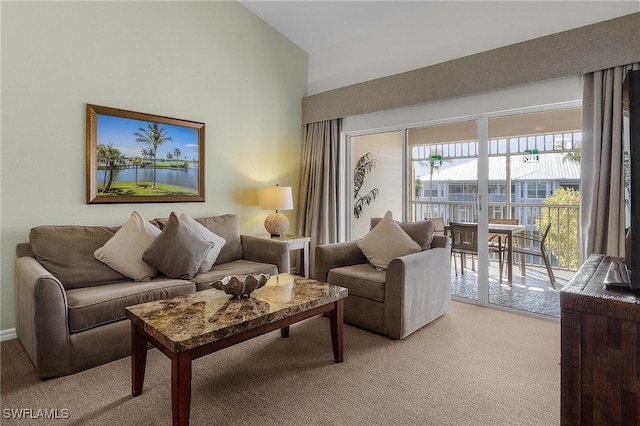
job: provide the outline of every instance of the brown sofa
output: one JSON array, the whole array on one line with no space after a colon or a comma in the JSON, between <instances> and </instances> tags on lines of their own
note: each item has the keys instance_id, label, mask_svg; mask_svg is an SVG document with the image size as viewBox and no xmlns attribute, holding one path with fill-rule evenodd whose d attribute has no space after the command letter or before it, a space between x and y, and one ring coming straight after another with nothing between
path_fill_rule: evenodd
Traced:
<instances>
[{"instance_id":1,"label":"brown sofa","mask_svg":"<svg viewBox=\"0 0 640 426\"><path fill-rule=\"evenodd\" d=\"M67 375L130 355L130 322L125 319L125 306L163 299L211 288L208 284L227 275L240 274L289 272L289 251L286 243L259 237L240 235L238 220L234 214L213 217L195 219L210 230L227 241L210 271L196 275L192 280L169 278L160 274L148 282L135 282L96 259L93 253L111 238L119 228L96 226L40 226L32 228L28 243L19 243L16 249L15 275L16 297L16 333L34 365L40 378L46 378ZM165 219L155 219L155 224L161 228Z\"/></svg>"}]
</instances>

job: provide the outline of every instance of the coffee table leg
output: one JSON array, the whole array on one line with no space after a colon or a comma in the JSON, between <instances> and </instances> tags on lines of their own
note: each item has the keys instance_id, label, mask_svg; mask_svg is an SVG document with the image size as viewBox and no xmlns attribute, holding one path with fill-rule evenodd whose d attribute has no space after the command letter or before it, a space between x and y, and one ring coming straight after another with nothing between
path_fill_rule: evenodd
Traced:
<instances>
[{"instance_id":1,"label":"coffee table leg","mask_svg":"<svg viewBox=\"0 0 640 426\"><path fill-rule=\"evenodd\" d=\"M192 370L191 361L191 352L187 351L172 355L171 361L172 363L171 370L171 379L172 407L173 425L189 425L191 382L191 376Z\"/></svg>"},{"instance_id":2,"label":"coffee table leg","mask_svg":"<svg viewBox=\"0 0 640 426\"><path fill-rule=\"evenodd\" d=\"M139 396L142 392L144 381L147 352L147 341L138 327L132 323L131 332L131 338L132 358L131 362L132 370L132 396Z\"/></svg>"},{"instance_id":3,"label":"coffee table leg","mask_svg":"<svg viewBox=\"0 0 640 426\"><path fill-rule=\"evenodd\" d=\"M285 338L289 337L289 333L290 329L289 326L287 326L280 329L281 333L281 337Z\"/></svg>"},{"instance_id":4,"label":"coffee table leg","mask_svg":"<svg viewBox=\"0 0 640 426\"><path fill-rule=\"evenodd\" d=\"M335 302L335 308L330 313L330 323L334 360L337 364L343 362L343 299L340 299Z\"/></svg>"}]
</instances>

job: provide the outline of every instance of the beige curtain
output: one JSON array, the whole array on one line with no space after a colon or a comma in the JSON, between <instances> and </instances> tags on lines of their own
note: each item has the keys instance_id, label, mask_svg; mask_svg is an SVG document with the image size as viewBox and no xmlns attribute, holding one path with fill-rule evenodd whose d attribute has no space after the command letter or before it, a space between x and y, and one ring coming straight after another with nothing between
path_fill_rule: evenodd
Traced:
<instances>
[{"instance_id":1,"label":"beige curtain","mask_svg":"<svg viewBox=\"0 0 640 426\"><path fill-rule=\"evenodd\" d=\"M342 128L342 118L307 124L303 146L302 169L300 192L300 207L298 217L298 234L312 237L309 260L310 266L310 276L314 277L314 255L316 245L338 242L338 218L339 160L339 144Z\"/></svg>"},{"instance_id":2,"label":"beige curtain","mask_svg":"<svg viewBox=\"0 0 640 426\"><path fill-rule=\"evenodd\" d=\"M583 103L583 120L582 127L583 137L581 153L581 217L583 262L590 254L599 253L614 256L624 256L624 225L625 221L622 154L622 87L627 71L631 69L640 69L640 62L628 65L584 74Z\"/></svg>"}]
</instances>

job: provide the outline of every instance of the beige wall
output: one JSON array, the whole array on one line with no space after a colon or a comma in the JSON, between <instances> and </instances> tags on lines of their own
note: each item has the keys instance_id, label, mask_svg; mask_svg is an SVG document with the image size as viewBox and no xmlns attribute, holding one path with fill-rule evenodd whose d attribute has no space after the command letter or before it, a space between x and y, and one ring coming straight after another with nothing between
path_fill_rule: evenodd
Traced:
<instances>
[{"instance_id":1,"label":"beige wall","mask_svg":"<svg viewBox=\"0 0 640 426\"><path fill-rule=\"evenodd\" d=\"M134 208L147 218L166 217L172 210L196 216L234 213L239 214L243 233L264 234L263 221L268 213L259 209L257 187L274 184L293 185L296 205L299 183L302 132L301 101L307 86L307 54L235 2L1 2L2 69L1 142L1 276L0 329L6 332L14 327L13 261L16 243L27 240L30 227L42 224L122 224ZM206 203L85 205L85 103L96 104L206 123ZM291 228L296 229L296 211L290 211Z\"/></svg>"}]
</instances>

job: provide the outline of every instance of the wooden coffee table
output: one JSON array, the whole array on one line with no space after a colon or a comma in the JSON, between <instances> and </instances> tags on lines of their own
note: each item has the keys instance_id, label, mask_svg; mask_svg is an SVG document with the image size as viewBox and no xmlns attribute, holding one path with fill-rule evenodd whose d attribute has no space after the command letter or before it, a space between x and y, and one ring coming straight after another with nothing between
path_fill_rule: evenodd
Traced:
<instances>
[{"instance_id":1,"label":"wooden coffee table","mask_svg":"<svg viewBox=\"0 0 640 426\"><path fill-rule=\"evenodd\" d=\"M334 361L338 363L343 362L343 300L348 294L348 289L287 274L281 274L270 278L265 286L253 292L250 299L234 300L222 291L214 289L201 291L189 295L127 307L126 314L132 325L132 396L139 396L143 389L148 341L171 359L171 388L173 425L188 425L191 395L192 360L274 330L280 329L282 337L288 337L290 325L305 319L329 312Z\"/></svg>"}]
</instances>

